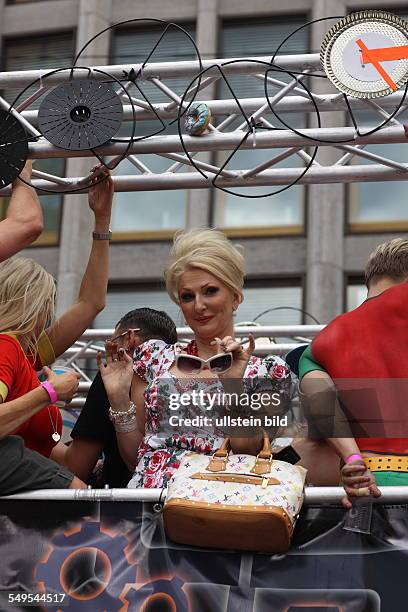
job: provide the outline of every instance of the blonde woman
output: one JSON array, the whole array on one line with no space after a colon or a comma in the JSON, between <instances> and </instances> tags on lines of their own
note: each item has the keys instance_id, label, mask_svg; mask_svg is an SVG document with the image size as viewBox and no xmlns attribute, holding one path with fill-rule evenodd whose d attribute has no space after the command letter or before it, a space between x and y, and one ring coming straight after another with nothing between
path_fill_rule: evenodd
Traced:
<instances>
[{"instance_id":1,"label":"blonde woman","mask_svg":"<svg viewBox=\"0 0 408 612\"><path fill-rule=\"evenodd\" d=\"M231 243L222 232L210 229L199 229L181 233L176 237L165 273L166 287L171 299L179 305L186 322L194 332L194 338L179 355L176 348L161 341L150 340L141 345L135 353L132 372L132 359L112 344L107 345L107 365L102 365L102 355L98 357L100 370L111 405L110 415L116 430L119 448L125 462L136 470L128 487L164 487L179 465L182 456L187 450L211 454L220 446L222 439L216 432L198 428L188 431L180 427L168 428L169 416L176 414L170 407L170 392L175 389L179 393L190 393L197 388L197 382L207 380L209 392L227 389L231 382L243 379L267 380L272 382L272 388L282 393L282 398L289 398L291 386L290 370L282 359L273 356L263 360L252 356L255 341L251 338L248 348L244 348L234 339L233 316L243 298L244 258L240 250ZM232 451L256 454L261 450L262 437L256 436L247 438L231 438Z\"/></svg>"},{"instance_id":2,"label":"blonde woman","mask_svg":"<svg viewBox=\"0 0 408 612\"><path fill-rule=\"evenodd\" d=\"M113 193L113 184L109 174L105 172L105 179L91 187L89 194L89 205L95 216L94 238L88 263L76 302L54 322L54 309L56 293L54 278L33 260L14 257L0 264L0 436L12 433L22 438L9 436L1 441L2 465L0 472L0 492L13 492L22 488L53 488L57 486L84 486L67 471L41 457L63 457L58 451L61 433L62 423L60 412L54 404L58 400L70 400L78 387L78 377L74 372L56 376L46 366L50 364L79 338L100 311L104 308L108 277L108 248L109 226ZM35 373L43 367L47 380L41 384ZM23 440L26 447L38 453L31 454L23 448Z\"/></svg>"}]
</instances>

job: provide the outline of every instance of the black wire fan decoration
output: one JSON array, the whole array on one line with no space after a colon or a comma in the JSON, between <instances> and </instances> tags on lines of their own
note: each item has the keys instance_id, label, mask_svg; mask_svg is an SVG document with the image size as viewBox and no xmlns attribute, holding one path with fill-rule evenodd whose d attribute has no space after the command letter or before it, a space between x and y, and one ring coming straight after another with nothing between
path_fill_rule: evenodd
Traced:
<instances>
[{"instance_id":1,"label":"black wire fan decoration","mask_svg":"<svg viewBox=\"0 0 408 612\"><path fill-rule=\"evenodd\" d=\"M39 109L38 116L39 128L47 139L55 146L74 151L92 149L105 144L118 132L121 126L123 114L123 104L111 85L91 79L81 79L57 86L43 100Z\"/></svg>"},{"instance_id":2,"label":"black wire fan decoration","mask_svg":"<svg viewBox=\"0 0 408 612\"><path fill-rule=\"evenodd\" d=\"M167 127L140 86L144 77L143 70L168 30L172 27L182 31L188 38L193 46L197 57L197 73L188 86L179 103L178 115L176 119L182 147L191 164L203 177L209 178L196 164L194 158L188 151L181 128L181 119L189 109L200 87L202 77L214 68L219 70L247 124L242 138L212 180L212 186L238 197L257 198L271 196L286 190L300 181L312 166L318 150L319 143L338 144L350 141L341 139L327 140L315 138L292 126L277 112L269 97L268 86L268 76L272 71L288 74L293 80L304 73L284 68L275 63L277 55L287 41L299 31L318 22L343 18L343 15L313 20L293 30L278 46L269 63L251 59L229 61L203 69L201 58L197 45L189 33L177 24L154 18L132 19L114 24L102 30L85 44L76 56L72 67L53 70L35 80L22 90L6 111L0 111L0 188L6 187L19 175L27 159L28 143L38 140L37 136L28 135L21 123L10 112L24 93L32 86L59 72L69 71L70 75L68 82L57 86L43 99L38 115L39 127L45 137L55 146L74 151L91 150L98 159L110 169L115 168L128 154L132 143L151 137L163 131ZM268 194L256 195L245 195L220 186L219 181L229 162L251 135L255 136L256 130L269 130L280 129L262 125L244 112L225 75L224 66L242 61L263 64L265 96L271 113L288 129L299 136L308 138L313 151L305 167L299 169L299 175L288 184ZM143 62L123 73L124 78L118 79L104 71L76 65L84 50L98 37L113 28L137 22L147 22L164 25L164 29ZM161 125L160 130L136 138L135 131L136 116L134 102L122 82L134 84ZM394 111L378 125L362 134L359 128L347 95L343 94L346 106L357 135L364 136L373 134L388 124L404 105L408 90L408 82L403 94ZM123 117L123 105L118 93L121 88L132 109L133 119L132 133L129 138L114 138L121 126ZM114 142L127 144L119 160L112 165L105 164L103 159L95 149L109 142ZM299 79L298 86L302 87L310 100L317 119L317 126L321 126L320 115L316 101L308 87ZM74 70L85 70L89 75L84 78L73 78ZM73 189L71 185L67 190L72 193L84 190L89 186L82 181L80 187ZM65 190L59 185L57 189L41 188L44 193L60 193ZM308 73L307 78L327 78L325 73ZM196 90L192 93L192 87L197 81Z\"/></svg>"},{"instance_id":3,"label":"black wire fan decoration","mask_svg":"<svg viewBox=\"0 0 408 612\"><path fill-rule=\"evenodd\" d=\"M182 32L190 41L197 57L198 70L202 69L201 57L195 41L186 30L174 23L155 18L143 19L137 18L116 23L104 29L87 41L76 55L72 66L52 70L31 82L21 91L10 105L7 113L11 116L10 111L27 90L37 84L45 84L48 77L63 72L69 72L68 82L57 86L43 99L38 114L39 128L44 136L55 146L68 150L77 151L91 150L97 159L109 170L114 170L130 151L131 145L139 140L144 140L165 130L166 126L154 107L139 85L139 81L143 80L143 69L170 28L174 28ZM116 27L136 23L146 22L163 25L163 30L143 61L136 69L132 68L128 71L123 71L123 78L119 79L100 69L77 65L78 60L88 46L102 34ZM160 129L149 134L135 137L136 121L135 105L124 83L133 83L161 125ZM132 129L129 138L113 138L121 127L123 116L123 104L118 94L114 89L114 85L119 87L132 109ZM110 142L125 143L124 149L115 162L106 163L96 149ZM69 186L66 190L60 185L56 189L41 187L42 192L52 194L64 192L73 193L86 190L90 183L85 180L76 188ZM24 141L27 150L28 143L38 140L38 136L26 135L25 130L23 135L13 143L20 146L20 141ZM73 79L74 71L87 71L85 78ZM6 182L6 172L0 189L12 181ZM100 179L93 184L104 181L104 174ZM30 182L20 179L26 184L32 186ZM0 169L0 182L3 175ZM198 90L201 81L197 85Z\"/></svg>"},{"instance_id":4,"label":"black wire fan decoration","mask_svg":"<svg viewBox=\"0 0 408 612\"><path fill-rule=\"evenodd\" d=\"M9 111L0 110L0 188L4 188L13 182L19 175L24 167L27 159L28 149L27 135L21 123Z\"/></svg>"}]
</instances>

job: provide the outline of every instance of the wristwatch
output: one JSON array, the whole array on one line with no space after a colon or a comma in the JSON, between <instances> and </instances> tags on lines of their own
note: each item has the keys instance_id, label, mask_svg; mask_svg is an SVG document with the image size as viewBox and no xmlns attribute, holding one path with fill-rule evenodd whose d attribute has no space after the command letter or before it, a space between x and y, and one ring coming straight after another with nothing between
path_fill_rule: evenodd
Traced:
<instances>
[{"instance_id":1,"label":"wristwatch","mask_svg":"<svg viewBox=\"0 0 408 612\"><path fill-rule=\"evenodd\" d=\"M112 236L112 232L110 229L109 231L104 233L96 232L94 231L92 235L94 240L111 240Z\"/></svg>"}]
</instances>

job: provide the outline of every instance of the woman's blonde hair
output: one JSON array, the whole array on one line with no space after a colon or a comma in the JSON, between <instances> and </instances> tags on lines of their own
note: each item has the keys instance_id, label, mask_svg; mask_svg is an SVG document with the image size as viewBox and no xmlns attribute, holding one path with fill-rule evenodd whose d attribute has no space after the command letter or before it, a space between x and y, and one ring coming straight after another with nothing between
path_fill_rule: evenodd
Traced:
<instances>
[{"instance_id":1,"label":"woman's blonde hair","mask_svg":"<svg viewBox=\"0 0 408 612\"><path fill-rule=\"evenodd\" d=\"M54 310L56 290L54 279L43 267L33 260L25 258L13 257L0 263L0 332L10 332L17 337L26 352L36 355L36 347L39 336L54 317Z\"/></svg>"},{"instance_id":2,"label":"woman's blonde hair","mask_svg":"<svg viewBox=\"0 0 408 612\"><path fill-rule=\"evenodd\" d=\"M175 235L173 246L170 252L169 263L165 271L165 279L167 292L174 302L179 303L178 294L178 285L180 277L187 269L198 268L210 273L223 283L234 293L238 294L241 302L243 298L242 290L244 281L244 258L241 247L233 245L221 231L214 229L194 229L180 232Z\"/></svg>"}]
</instances>

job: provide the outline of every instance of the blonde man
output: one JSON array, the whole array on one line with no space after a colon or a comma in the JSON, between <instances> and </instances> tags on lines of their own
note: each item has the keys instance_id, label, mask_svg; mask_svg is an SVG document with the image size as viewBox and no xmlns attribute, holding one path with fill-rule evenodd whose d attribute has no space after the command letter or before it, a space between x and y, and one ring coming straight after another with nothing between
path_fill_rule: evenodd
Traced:
<instances>
[{"instance_id":1,"label":"blonde man","mask_svg":"<svg viewBox=\"0 0 408 612\"><path fill-rule=\"evenodd\" d=\"M315 399L326 388L329 392L335 383L342 406L353 425L356 438L349 438L344 434L332 434L331 441L345 463L342 473L346 492L350 497L361 494L379 496L380 492L376 485L408 485L408 430L404 400L406 396L408 377L408 239L395 239L378 246L370 256L365 271L365 278L368 292L366 301L357 308L334 319L314 340L301 357L299 370L302 390L307 395L312 412L323 414ZM350 500L345 500L345 506L350 507Z\"/></svg>"}]
</instances>

